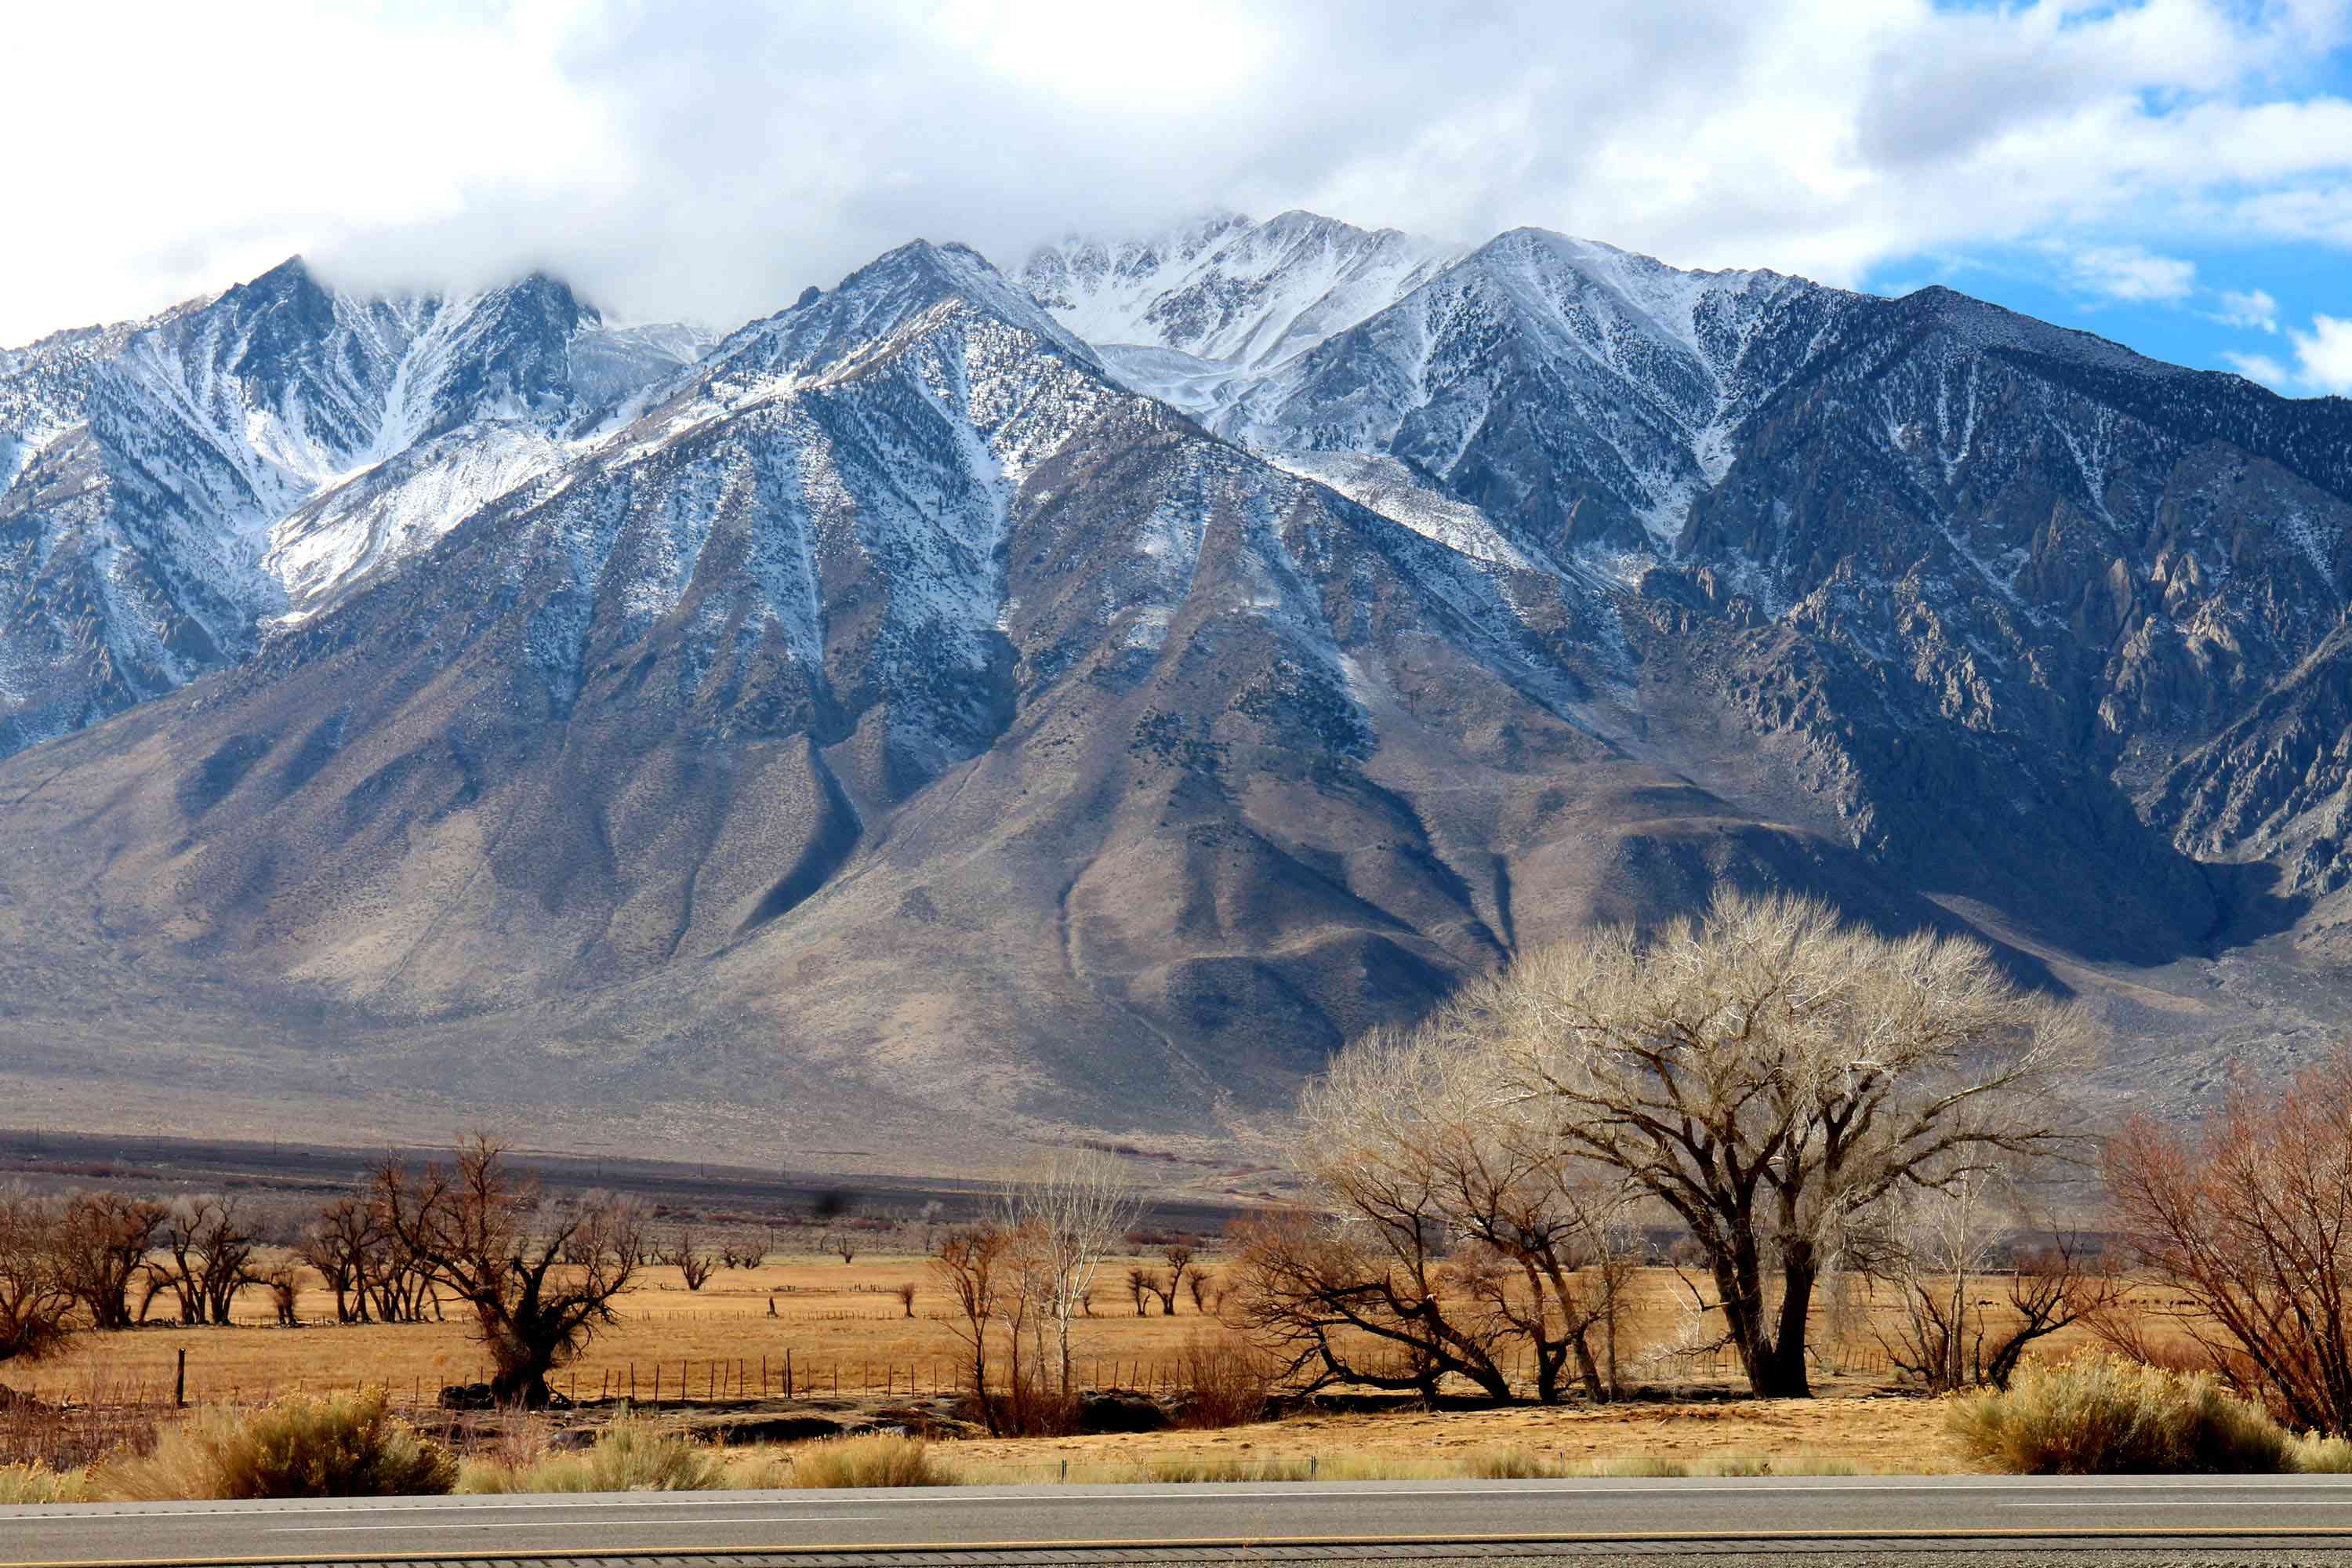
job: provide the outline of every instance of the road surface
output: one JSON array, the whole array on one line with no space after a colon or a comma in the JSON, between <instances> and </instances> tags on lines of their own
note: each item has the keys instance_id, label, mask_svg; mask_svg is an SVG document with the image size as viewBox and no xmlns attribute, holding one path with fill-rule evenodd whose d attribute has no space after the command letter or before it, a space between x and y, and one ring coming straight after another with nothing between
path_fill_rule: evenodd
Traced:
<instances>
[{"instance_id":1,"label":"road surface","mask_svg":"<svg viewBox=\"0 0 2352 1568\"><path fill-rule=\"evenodd\" d=\"M2352 1563L2352 1477L2070 1479L1958 1477L1208 1485L458 1498L275 1503L171 1503L0 1510L0 1565L583 1561L813 1562L895 1551L913 1558L1060 1551L1103 1561L1504 1555L1585 1559L1687 1554L1888 1556L1972 1547L1983 1561L2160 1548L2175 1562L2288 1544Z\"/></svg>"}]
</instances>

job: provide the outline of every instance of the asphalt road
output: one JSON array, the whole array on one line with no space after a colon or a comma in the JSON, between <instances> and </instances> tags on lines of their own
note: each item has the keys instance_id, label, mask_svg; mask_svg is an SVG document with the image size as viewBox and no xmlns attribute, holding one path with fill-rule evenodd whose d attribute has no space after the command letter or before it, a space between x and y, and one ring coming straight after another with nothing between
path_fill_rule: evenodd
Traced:
<instances>
[{"instance_id":1,"label":"asphalt road","mask_svg":"<svg viewBox=\"0 0 2352 1568\"><path fill-rule=\"evenodd\" d=\"M1367 1556L1461 1553L1473 1542L1577 1558L1666 1550L1801 1554L1867 1546L1874 1556L1997 1546L2021 1558L2029 1548L2168 1548L2194 1562L2208 1549L2291 1542L2352 1552L2352 1477L2099 1479L1912 1478L1297 1484L507 1497L263 1503L100 1505L0 1510L0 1568L26 1564L566 1560L598 1557L751 1559L894 1549L913 1555L982 1549L1085 1550L1131 1562L1140 1553L1192 1561L1244 1547L1260 1558L1310 1545Z\"/></svg>"}]
</instances>

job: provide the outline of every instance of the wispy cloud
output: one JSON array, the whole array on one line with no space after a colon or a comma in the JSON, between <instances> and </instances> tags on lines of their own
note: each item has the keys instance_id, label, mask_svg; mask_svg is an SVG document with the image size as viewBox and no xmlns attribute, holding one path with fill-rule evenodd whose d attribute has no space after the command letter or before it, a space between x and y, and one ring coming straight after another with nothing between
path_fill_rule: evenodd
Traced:
<instances>
[{"instance_id":1,"label":"wispy cloud","mask_svg":"<svg viewBox=\"0 0 2352 1568\"><path fill-rule=\"evenodd\" d=\"M2329 394L2352 396L2352 321L2315 313L2309 331L2290 329L2284 333L2293 351L2292 363L2270 354L2231 353L2222 356L2242 374L2289 394Z\"/></svg>"},{"instance_id":2,"label":"wispy cloud","mask_svg":"<svg viewBox=\"0 0 2352 1568\"><path fill-rule=\"evenodd\" d=\"M2135 302L2175 302L2188 298L2196 289L2196 267L2190 261L2152 254L2135 245L2091 245L2054 247L2074 286L2112 300Z\"/></svg>"},{"instance_id":3,"label":"wispy cloud","mask_svg":"<svg viewBox=\"0 0 2352 1568\"><path fill-rule=\"evenodd\" d=\"M2247 291L2222 291L2219 297L2219 310L2210 313L2210 318L2224 325L2258 331L2273 334L2279 331L2277 301L2268 291L2258 289Z\"/></svg>"}]
</instances>

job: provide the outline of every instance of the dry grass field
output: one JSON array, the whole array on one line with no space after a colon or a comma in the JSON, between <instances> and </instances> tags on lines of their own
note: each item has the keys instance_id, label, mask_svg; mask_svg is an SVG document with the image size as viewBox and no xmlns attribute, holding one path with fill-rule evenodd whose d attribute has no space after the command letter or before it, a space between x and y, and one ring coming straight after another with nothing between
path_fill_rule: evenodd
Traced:
<instances>
[{"instance_id":1,"label":"dry grass field","mask_svg":"<svg viewBox=\"0 0 2352 1568\"><path fill-rule=\"evenodd\" d=\"M1213 1468L1307 1458L1441 1463L1497 1449L1524 1450L1567 1468L1631 1462L1739 1467L1758 1458L1868 1470L1932 1471L1954 1468L1937 1403L1900 1394L1867 1327L1868 1303L1849 1317L1841 1343L1847 1367L1825 1374L1811 1403L1739 1400L1731 1365L1711 1358L1663 1360L1656 1352L1678 1329L1683 1287L1669 1270L1643 1274L1623 1345L1627 1382L1698 1387L1710 1398L1423 1413L1311 1414L1229 1429L958 1443L960 1468L1003 1478L1110 1475L1139 1464L1181 1459ZM875 1255L844 1265L837 1258L777 1257L755 1270L720 1269L698 1292L686 1289L675 1268L653 1268L617 1302L621 1319L555 1380L583 1399L627 1395L659 1411L761 1394L781 1398L788 1364L795 1392L824 1399L937 1393L953 1386L959 1358L947 1303L920 1256ZM42 1398L79 1404L168 1397L178 1353L185 1350L190 1403L256 1403L279 1394L387 1384L396 1403L432 1403L442 1384L477 1380L482 1362L465 1318L413 1325L334 1325L331 1299L313 1289L299 1300L302 1328L272 1327L262 1291L243 1298L236 1328L156 1327L76 1339L68 1354L13 1381ZM1102 1268L1094 1314L1076 1325L1080 1375L1090 1386L1168 1389L1186 1341L1221 1326L1181 1296L1177 1315L1136 1315L1125 1284L1129 1265L1149 1259L1117 1259ZM910 1319L896 1293L904 1282L919 1287Z\"/></svg>"},{"instance_id":2,"label":"dry grass field","mask_svg":"<svg viewBox=\"0 0 2352 1568\"><path fill-rule=\"evenodd\" d=\"M1881 1393L1832 1393L1809 1402L1735 1400L1686 1404L1633 1403L1602 1407L1521 1405L1506 1409L1309 1415L1223 1429L1035 1439L974 1439L953 1447L957 1467L979 1479L1042 1481L1058 1479L1066 1460L1070 1480L1104 1479L1149 1464L1191 1459L1210 1471L1317 1458L1328 1468L1366 1463L1406 1468L1423 1463L1442 1474L1481 1455L1506 1451L1531 1456L1568 1473L1650 1460L1663 1468L1753 1468L1768 1462L1780 1470L1848 1469L1859 1473L1944 1473L1963 1468L1944 1430L1944 1401Z\"/></svg>"},{"instance_id":3,"label":"dry grass field","mask_svg":"<svg viewBox=\"0 0 2352 1568\"><path fill-rule=\"evenodd\" d=\"M958 1346L945 1317L950 1309L919 1256L860 1257L850 1266L835 1258L781 1257L754 1270L719 1269L698 1292L686 1289L676 1268L649 1268L616 1302L620 1324L601 1331L584 1354L555 1377L557 1390L583 1399L630 1393L645 1403L677 1399L683 1374L688 1399L759 1392L764 1365L769 1393L779 1394L788 1356L796 1390L830 1394L895 1389L935 1393L954 1376ZM16 1385L48 1397L83 1398L93 1389L170 1387L179 1351L186 1351L189 1399L249 1402L276 1394L387 1384L398 1403L420 1395L429 1403L443 1384L477 1381L481 1363L468 1317L453 1305L446 1322L336 1325L331 1297L313 1288L298 1303L302 1328L275 1328L263 1291L240 1297L235 1328L158 1326L75 1339L67 1355L16 1375ZM1177 1317L1136 1317L1123 1279L1132 1259L1105 1266L1093 1318L1081 1320L1076 1338L1087 1381L1106 1386L1150 1384L1187 1337L1214 1324L1181 1297ZM896 1291L903 1282L919 1287L909 1318Z\"/></svg>"}]
</instances>

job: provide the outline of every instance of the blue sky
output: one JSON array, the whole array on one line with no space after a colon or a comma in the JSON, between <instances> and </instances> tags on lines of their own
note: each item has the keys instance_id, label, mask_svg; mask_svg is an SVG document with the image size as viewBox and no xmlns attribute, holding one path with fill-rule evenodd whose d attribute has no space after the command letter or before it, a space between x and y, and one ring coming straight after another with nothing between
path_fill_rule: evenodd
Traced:
<instances>
[{"instance_id":1,"label":"blue sky","mask_svg":"<svg viewBox=\"0 0 2352 1568\"><path fill-rule=\"evenodd\" d=\"M1103 6L1095 0L242 0L231 26L211 7L129 0L111 6L24 6L9 20L16 72L0 107L19 243L0 258L0 343L150 310L256 274L295 251L358 285L459 286L542 266L622 317L740 323L912 237L964 240L1007 265L1057 234L1147 235L1212 208L1265 216L1292 206L1461 241L1534 224L1703 268L1760 266L1886 291L1935 280L2186 363L2247 371L2294 395L2352 391L2352 0L2061 0L1956 5L1917 0L1189 0L1185 6Z\"/></svg>"}]
</instances>

